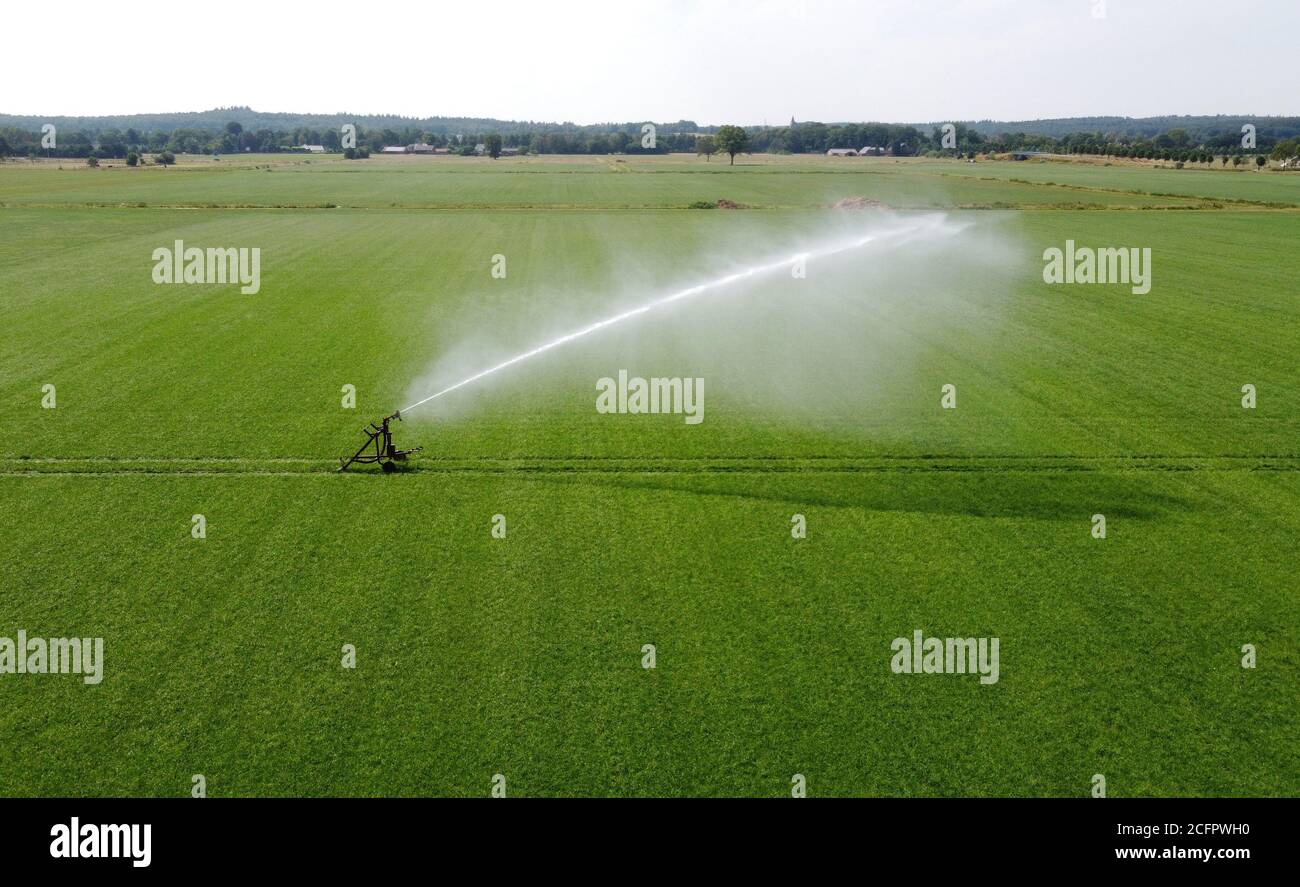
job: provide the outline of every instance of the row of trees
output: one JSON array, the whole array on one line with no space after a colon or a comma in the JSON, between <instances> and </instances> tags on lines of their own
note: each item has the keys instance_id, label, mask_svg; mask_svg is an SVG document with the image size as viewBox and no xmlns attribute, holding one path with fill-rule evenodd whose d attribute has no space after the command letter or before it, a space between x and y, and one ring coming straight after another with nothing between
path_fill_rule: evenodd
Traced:
<instances>
[{"instance_id":1,"label":"row of trees","mask_svg":"<svg viewBox=\"0 0 1300 887\"><path fill-rule=\"evenodd\" d=\"M652 141L635 123L613 131L606 126L576 128L569 124L557 125L557 130L444 134L414 127L365 129L359 126L349 156L360 157L392 145L426 144L459 153L472 153L480 143L495 157L506 147L522 153L567 154L661 154L670 152L727 153L734 159L735 153L825 153L828 149L874 147L894 156L952 156L982 153L1032 151L1207 163L1217 158L1271 155L1275 160L1298 156L1297 138L1276 141L1262 136L1257 148L1243 148L1239 137L1221 133L1195 140L1186 129L1175 127L1152 136L1075 132L1056 138L1044 134L1006 133L987 135L958 122L947 134L940 126L926 132L916 126L892 124L850 124L792 123L788 126L743 128L736 126L655 132ZM126 158L133 154L189 154L272 153L297 150L306 145L321 145L328 151L344 151L341 130L300 126L291 130L247 129L234 120L217 130L181 128L169 131L124 129L58 131L55 147L43 148L40 133L9 126L0 130L0 156L45 156L69 158ZM675 126L695 126L685 121Z\"/></svg>"},{"instance_id":2,"label":"row of trees","mask_svg":"<svg viewBox=\"0 0 1300 887\"><path fill-rule=\"evenodd\" d=\"M83 130L60 130L56 132L54 148L42 147L42 134L11 127L0 129L0 156L46 156L60 158L126 158L131 152L157 154L167 151L177 154L275 153L299 149L304 145L321 145L330 151L343 151L342 134L339 130L303 127L278 131L269 129L247 130L233 120L217 131L189 129L144 132L129 128L125 130L109 129L94 133ZM391 129L366 130L358 126L356 149L377 151L386 145L424 143L454 149L467 143L471 148L482 138L475 135L446 137L409 128L400 131Z\"/></svg>"},{"instance_id":3,"label":"row of trees","mask_svg":"<svg viewBox=\"0 0 1300 887\"><path fill-rule=\"evenodd\" d=\"M1261 156L1276 147L1263 138L1256 148L1241 145L1241 137L1217 136L1194 142L1184 129L1174 128L1151 138L1140 137L1126 138L1100 134L1076 133L1065 136L1058 140L1054 150L1060 153L1099 155L1109 157L1208 163L1218 158L1244 158L1248 156ZM1239 165L1245 159L1233 161Z\"/></svg>"},{"instance_id":4,"label":"row of trees","mask_svg":"<svg viewBox=\"0 0 1300 887\"><path fill-rule=\"evenodd\" d=\"M804 123L796 124L792 121L791 126L758 128L749 131L750 150L757 153L823 153L832 148L848 148L859 149L865 146L879 147L896 156L913 156L935 147L921 131L913 126L886 124L840 124Z\"/></svg>"},{"instance_id":5,"label":"row of trees","mask_svg":"<svg viewBox=\"0 0 1300 887\"><path fill-rule=\"evenodd\" d=\"M1282 147L1283 156L1295 156L1294 150L1285 148L1291 142L1276 142L1262 135L1256 148L1243 147L1240 135L1220 133L1195 141L1186 129L1174 127L1152 137L1099 133L1076 132L1057 137L1019 132L987 135L960 123L954 124L947 140L942 127L934 127L928 133L915 126L884 124L850 124L792 123L789 127L763 128L750 133L751 150L758 152L789 153L822 153L831 148L879 148L894 156L947 156L1034 151L1069 154L1083 154L1190 162L1209 162L1220 156L1253 156Z\"/></svg>"},{"instance_id":6,"label":"row of trees","mask_svg":"<svg viewBox=\"0 0 1300 887\"><path fill-rule=\"evenodd\" d=\"M297 150L306 145L321 145L329 152L344 151L342 129L298 127L291 130L247 129L233 120L217 131L181 128L165 132L109 129L98 132L63 130L57 132L54 148L41 147L41 133L10 127L0 129L0 156L44 156L66 158L125 158L130 152L192 154L275 153ZM511 132L502 134L486 132L443 134L413 127L369 129L357 125L355 150L358 155L363 151L377 152L386 146L424 144L466 154L495 135L506 146L522 152L561 154L657 154L695 150L695 132L656 133L653 146L643 145L644 134L638 129L610 132L599 131Z\"/></svg>"}]
</instances>

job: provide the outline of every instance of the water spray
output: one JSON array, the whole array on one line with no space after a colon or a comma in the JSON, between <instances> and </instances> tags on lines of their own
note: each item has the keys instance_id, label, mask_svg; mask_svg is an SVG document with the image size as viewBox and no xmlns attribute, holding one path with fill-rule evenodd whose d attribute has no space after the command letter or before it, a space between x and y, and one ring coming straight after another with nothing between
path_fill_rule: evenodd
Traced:
<instances>
[{"instance_id":1,"label":"water spray","mask_svg":"<svg viewBox=\"0 0 1300 887\"><path fill-rule=\"evenodd\" d=\"M341 461L340 472L353 463L379 463L386 473L397 470L396 461L404 461L408 455L421 449L399 450L392 444L389 420L400 420L403 414L505 369L604 329L677 302L727 287L733 284L783 270L812 259L824 258L886 241L906 241L917 235L933 231L953 232L958 228L951 226L945 227L946 217L938 215L892 231L868 235L837 243L821 249L801 253L736 272L659 297L639 306L588 325L524 352L439 390L399 410L363 431L369 438L351 459ZM367 452L373 444L375 453Z\"/></svg>"}]
</instances>

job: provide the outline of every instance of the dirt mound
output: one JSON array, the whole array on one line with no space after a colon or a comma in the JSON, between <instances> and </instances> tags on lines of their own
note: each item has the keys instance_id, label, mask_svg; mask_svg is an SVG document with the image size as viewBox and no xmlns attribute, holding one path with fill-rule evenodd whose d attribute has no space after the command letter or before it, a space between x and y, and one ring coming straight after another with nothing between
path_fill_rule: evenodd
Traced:
<instances>
[{"instance_id":1,"label":"dirt mound","mask_svg":"<svg viewBox=\"0 0 1300 887\"><path fill-rule=\"evenodd\" d=\"M725 199L717 199L715 206L719 209L743 209L744 205Z\"/></svg>"},{"instance_id":2,"label":"dirt mound","mask_svg":"<svg viewBox=\"0 0 1300 887\"><path fill-rule=\"evenodd\" d=\"M856 197L847 197L840 200L833 204L831 208L842 209L890 209L889 205L881 201L871 198L858 196Z\"/></svg>"}]
</instances>

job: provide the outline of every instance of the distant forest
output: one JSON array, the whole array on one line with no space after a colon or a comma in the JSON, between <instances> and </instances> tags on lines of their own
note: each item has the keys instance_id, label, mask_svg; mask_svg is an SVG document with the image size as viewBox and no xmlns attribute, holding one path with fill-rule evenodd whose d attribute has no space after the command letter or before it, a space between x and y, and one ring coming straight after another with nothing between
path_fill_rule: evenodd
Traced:
<instances>
[{"instance_id":1,"label":"distant forest","mask_svg":"<svg viewBox=\"0 0 1300 887\"><path fill-rule=\"evenodd\" d=\"M328 151L342 151L341 127L348 122L356 125L360 153L396 145L425 144L467 154L484 141L524 153L585 154L711 152L718 128L685 120L655 124L654 147L643 147L643 122L588 124L440 117L418 118L382 115L264 113L244 106L197 112L99 117L48 117L0 115L0 156L41 156L107 159L147 153L197 154L270 153L299 150L304 145L321 145ZM1265 155L1295 157L1300 139L1300 117L1223 116L1099 117L1006 122L992 121L954 122L955 145L944 146L940 121L921 124L792 122L782 126L748 126L746 151L753 153L822 153L833 148L871 148L896 156L1032 151L1202 161L1215 156ZM41 129L47 123L57 127L57 148L41 148ZM1255 126L1255 147L1243 146L1243 127Z\"/></svg>"}]
</instances>

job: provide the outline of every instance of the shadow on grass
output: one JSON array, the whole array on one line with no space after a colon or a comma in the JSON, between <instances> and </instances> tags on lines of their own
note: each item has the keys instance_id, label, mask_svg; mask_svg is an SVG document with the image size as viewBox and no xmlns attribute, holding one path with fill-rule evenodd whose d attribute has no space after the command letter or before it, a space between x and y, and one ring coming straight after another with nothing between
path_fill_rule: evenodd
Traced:
<instances>
[{"instance_id":1,"label":"shadow on grass","mask_svg":"<svg viewBox=\"0 0 1300 887\"><path fill-rule=\"evenodd\" d=\"M617 474L537 477L543 483L615 488L650 493L660 492L735 498L759 502L782 502L794 507L854 508L882 512L908 512L989 517L1017 517L1075 521L1095 514L1153 521L1173 512L1190 512L1202 506L1190 498L1170 492L1171 478L1139 473L1072 472L930 472L796 473L792 474L654 475Z\"/></svg>"}]
</instances>

